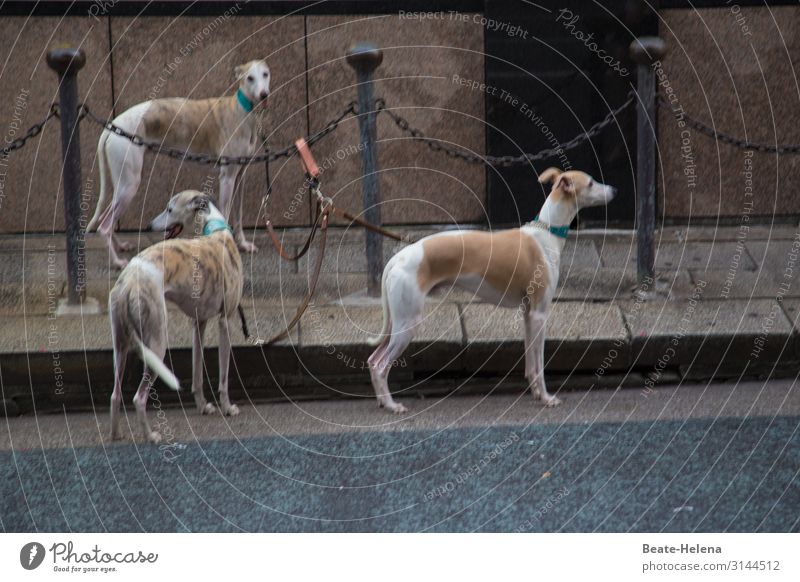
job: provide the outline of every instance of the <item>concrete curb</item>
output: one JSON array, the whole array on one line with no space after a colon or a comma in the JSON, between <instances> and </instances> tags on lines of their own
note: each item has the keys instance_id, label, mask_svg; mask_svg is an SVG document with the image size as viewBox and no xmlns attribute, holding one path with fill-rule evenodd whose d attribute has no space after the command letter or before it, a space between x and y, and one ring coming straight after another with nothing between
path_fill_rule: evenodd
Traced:
<instances>
[{"instance_id":1,"label":"concrete curb","mask_svg":"<svg viewBox=\"0 0 800 582\"><path fill-rule=\"evenodd\" d=\"M700 380L794 376L800 364L800 344L795 326L800 301L697 301L687 317L691 302L616 303L562 302L553 305L545 351L547 375L550 389L631 386L646 387L685 379ZM266 349L248 344L238 329L233 332L234 350L230 381L233 398L254 401L362 396L372 394L366 361L372 349L364 340L381 327L381 307L359 300L356 305L312 305L290 338ZM110 332L106 316L89 316L81 318L7 317L4 329L17 331L0 335L0 373L5 414L11 415L64 409L68 411L107 406L113 374ZM469 394L524 390L522 324L517 311L480 303L444 302L430 302L418 337L396 365L390 379L393 390L422 397L459 390ZM188 381L191 376L191 331L189 319L174 310L170 312L168 361L185 387L180 395L159 386L159 396L166 405L191 400ZM294 307L259 303L248 308L251 330L263 338L272 335L293 313ZM212 324L206 334L206 387L217 380L216 326ZM126 370L125 399L131 398L141 374L141 363L131 356Z\"/></svg>"}]
</instances>

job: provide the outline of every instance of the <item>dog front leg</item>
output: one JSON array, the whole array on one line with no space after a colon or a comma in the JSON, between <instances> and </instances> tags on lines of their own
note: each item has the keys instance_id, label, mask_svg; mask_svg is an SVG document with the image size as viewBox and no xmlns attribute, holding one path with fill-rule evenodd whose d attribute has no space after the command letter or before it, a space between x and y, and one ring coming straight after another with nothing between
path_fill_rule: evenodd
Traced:
<instances>
[{"instance_id":1,"label":"dog front leg","mask_svg":"<svg viewBox=\"0 0 800 582\"><path fill-rule=\"evenodd\" d=\"M201 414L213 414L216 410L214 404L206 401L203 394L203 339L207 321L196 321L194 328L192 353L193 357L193 368L192 391L198 412Z\"/></svg>"},{"instance_id":2,"label":"dog front leg","mask_svg":"<svg viewBox=\"0 0 800 582\"><path fill-rule=\"evenodd\" d=\"M230 320L223 315L219 320L219 382L220 406L223 414L233 416L240 414L239 408L235 404L231 404L228 391L228 381L231 346L229 328Z\"/></svg>"},{"instance_id":3,"label":"dog front leg","mask_svg":"<svg viewBox=\"0 0 800 582\"><path fill-rule=\"evenodd\" d=\"M544 352L546 329L547 314L535 311L531 311L525 315L525 375L531 388L534 398L542 400L546 406L551 407L559 405L561 401L555 396L548 393L545 382L544 373Z\"/></svg>"}]
</instances>

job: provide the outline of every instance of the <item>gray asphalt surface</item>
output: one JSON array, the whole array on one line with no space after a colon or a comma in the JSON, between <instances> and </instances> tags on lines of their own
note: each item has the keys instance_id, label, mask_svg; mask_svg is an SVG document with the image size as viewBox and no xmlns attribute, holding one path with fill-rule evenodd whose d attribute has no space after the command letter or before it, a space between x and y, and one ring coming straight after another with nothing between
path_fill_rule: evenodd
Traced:
<instances>
[{"instance_id":1,"label":"gray asphalt surface","mask_svg":"<svg viewBox=\"0 0 800 582\"><path fill-rule=\"evenodd\" d=\"M97 414L45 415L7 419L0 443L2 474L0 525L4 531L734 531L798 531L800 527L800 395L791 381L660 388L647 395L639 390L568 392L561 408L543 409L527 395L405 400L412 414L396 418L379 411L373 401L332 401L242 406L242 416L231 419L197 417L191 409L163 410L164 447L144 446L135 424L127 442L110 444L104 438L109 424L104 404Z\"/></svg>"}]
</instances>

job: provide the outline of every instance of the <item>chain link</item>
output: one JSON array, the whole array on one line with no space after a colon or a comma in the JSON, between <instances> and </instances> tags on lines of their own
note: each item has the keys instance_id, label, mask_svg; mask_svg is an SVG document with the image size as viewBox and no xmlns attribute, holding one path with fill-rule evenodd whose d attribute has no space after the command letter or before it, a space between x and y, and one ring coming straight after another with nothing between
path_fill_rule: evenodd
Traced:
<instances>
[{"instance_id":1,"label":"chain link","mask_svg":"<svg viewBox=\"0 0 800 582\"><path fill-rule=\"evenodd\" d=\"M460 159L468 163L477 164L486 164L499 167L508 167L519 164L529 164L556 156L575 148L594 137L609 125L616 122L616 117L623 111L633 104L636 95L635 91L631 90L626 101L620 106L607 114L604 119L590 127L586 132L579 134L572 139L558 147L543 150L535 154L525 153L515 156L510 155L500 156L484 156L467 152L463 148L445 145L439 140L425 136L422 131L411 126L408 120L386 107L386 102L382 99L376 100L376 109L380 112L385 112L403 132L408 133L413 139L423 142L433 151L440 151L452 158Z\"/></svg>"},{"instance_id":2,"label":"chain link","mask_svg":"<svg viewBox=\"0 0 800 582\"><path fill-rule=\"evenodd\" d=\"M24 136L15 139L9 143L0 150L0 157L6 157L13 151L20 149L25 146L26 142L30 139L37 136L43 129L46 124L54 117L58 117L58 104L53 102L46 117L40 122L30 127L27 131Z\"/></svg>"},{"instance_id":3,"label":"chain link","mask_svg":"<svg viewBox=\"0 0 800 582\"><path fill-rule=\"evenodd\" d=\"M217 156L199 153L194 153L165 145L159 142L147 141L140 136L129 132L110 122L95 115L86 104L80 104L79 109L79 119L86 117L106 130L131 141L134 145L141 146L154 153L185 161L202 164L219 166L238 165L244 166L258 162L272 162L284 157L289 157L297 153L297 147L293 144L281 150L275 151L269 151L251 156ZM339 115L330 121L319 131L306 137L306 142L310 145L316 143L335 130L346 117L357 114L356 102L349 103L346 109Z\"/></svg>"},{"instance_id":4,"label":"chain link","mask_svg":"<svg viewBox=\"0 0 800 582\"><path fill-rule=\"evenodd\" d=\"M507 167L544 160L575 148L590 140L615 121L619 114L634 103L636 95L635 90L631 90L626 101L616 109L609 112L604 119L559 147L543 150L535 154L525 153L519 155L485 156L468 152L457 146L449 146L434 138L427 137L421 130L412 126L408 120L388 108L383 98L376 99L376 111L386 113L403 132L409 134L411 138L424 143L433 151L445 153L448 157L474 164L487 164L500 167ZM216 156L207 154L193 153L156 142L147 141L140 136L129 132L110 122L95 115L85 103L78 106L78 121L88 118L105 129L154 153L185 161L215 166L248 165L257 162L271 162L294 155L298 148L293 144L281 150L269 151L251 156ZM682 119L694 130L718 141L740 149L753 150L764 153L791 154L800 154L800 144L766 144L748 141L716 130L682 111ZM53 103L44 119L40 122L31 126L23 136L15 139L0 149L0 156L4 157L25 146L27 141L39 135L48 122L59 115L57 103ZM322 129L306 138L307 145L312 146L337 129L342 121L351 115L358 116L357 103L352 100L339 115L327 123ZM658 106L677 116L663 95L657 97Z\"/></svg>"},{"instance_id":5,"label":"chain link","mask_svg":"<svg viewBox=\"0 0 800 582\"><path fill-rule=\"evenodd\" d=\"M725 133L718 131L712 127L707 125L683 112L678 113L673 110L663 95L659 94L657 100L658 105L669 112L677 118L681 115L686 124L696 131L718 141L740 149L749 150L754 150L763 153L790 154L796 154L800 153L800 145L773 145L753 142L743 139L734 137Z\"/></svg>"}]
</instances>

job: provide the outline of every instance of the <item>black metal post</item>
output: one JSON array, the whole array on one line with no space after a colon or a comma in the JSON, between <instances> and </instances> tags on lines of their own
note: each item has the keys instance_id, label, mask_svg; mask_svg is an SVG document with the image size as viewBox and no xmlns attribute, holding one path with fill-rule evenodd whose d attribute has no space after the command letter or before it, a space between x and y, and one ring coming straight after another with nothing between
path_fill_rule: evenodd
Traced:
<instances>
[{"instance_id":1,"label":"black metal post","mask_svg":"<svg viewBox=\"0 0 800 582\"><path fill-rule=\"evenodd\" d=\"M373 83L373 71L381 64L383 57L382 51L372 44L360 43L350 48L347 53L347 62L356 70L360 136L360 144L362 151L362 192L365 220L376 225L381 225L380 199L377 154L376 116ZM376 297L381 295L381 279L383 268L383 242L380 234L366 230L366 252L368 271L368 295Z\"/></svg>"},{"instance_id":2,"label":"black metal post","mask_svg":"<svg viewBox=\"0 0 800 582\"><path fill-rule=\"evenodd\" d=\"M655 274L656 177L656 149L657 145L656 122L656 95L655 74L652 65L666 54L666 45L660 37L640 37L632 42L629 49L632 60L637 63L637 173L636 177L637 209L636 219L637 231L637 276L640 287L648 280L651 285Z\"/></svg>"},{"instance_id":3,"label":"black metal post","mask_svg":"<svg viewBox=\"0 0 800 582\"><path fill-rule=\"evenodd\" d=\"M81 171L80 139L78 113L78 92L77 73L85 64L85 54L81 49L59 48L47 52L47 64L59 75L59 110L61 126L62 160L62 172L66 229L67 269L67 306L79 306L85 298L85 285L80 281L85 280L85 264L81 266L79 240L81 235L80 212L82 180Z\"/></svg>"}]
</instances>

